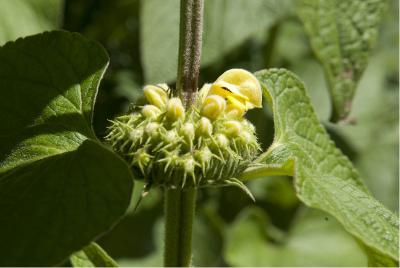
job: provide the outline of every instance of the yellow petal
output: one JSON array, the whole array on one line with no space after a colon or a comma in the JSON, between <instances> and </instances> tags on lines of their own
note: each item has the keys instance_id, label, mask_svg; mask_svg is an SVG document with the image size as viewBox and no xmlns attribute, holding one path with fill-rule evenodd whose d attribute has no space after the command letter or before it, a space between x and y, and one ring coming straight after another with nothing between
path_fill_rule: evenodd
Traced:
<instances>
[{"instance_id":1,"label":"yellow petal","mask_svg":"<svg viewBox=\"0 0 400 268\"><path fill-rule=\"evenodd\" d=\"M243 69L232 69L225 72L216 80L214 84L221 85L221 82L232 85L232 86L227 88L231 90L233 89L234 96L244 96L248 99L245 101L247 109L250 109L256 107L262 107L262 93L260 84L255 76L251 73ZM239 100L242 101L244 100L239 97Z\"/></svg>"},{"instance_id":2,"label":"yellow petal","mask_svg":"<svg viewBox=\"0 0 400 268\"><path fill-rule=\"evenodd\" d=\"M216 81L216 82L212 84L210 89L208 93L208 95L218 95L226 98L230 96L232 96L244 103L250 100L249 99L249 98L240 92L240 88L234 84L228 83L224 81Z\"/></svg>"},{"instance_id":3,"label":"yellow petal","mask_svg":"<svg viewBox=\"0 0 400 268\"><path fill-rule=\"evenodd\" d=\"M235 97L230 96L229 98L228 96L228 102L225 112L226 116L232 118L238 118L243 116L247 110L246 105L241 102L234 98Z\"/></svg>"}]
</instances>

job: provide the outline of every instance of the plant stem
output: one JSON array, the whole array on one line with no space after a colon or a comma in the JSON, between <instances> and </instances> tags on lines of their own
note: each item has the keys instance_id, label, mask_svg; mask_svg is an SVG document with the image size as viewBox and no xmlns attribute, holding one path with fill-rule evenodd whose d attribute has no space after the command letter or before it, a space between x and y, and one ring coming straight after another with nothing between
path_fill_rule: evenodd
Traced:
<instances>
[{"instance_id":1,"label":"plant stem","mask_svg":"<svg viewBox=\"0 0 400 268\"><path fill-rule=\"evenodd\" d=\"M203 0L181 0L180 13L180 32L179 43L178 66L176 89L176 93L183 99L186 107L190 106L193 102L198 88L198 78L200 65L203 23Z\"/></svg>"},{"instance_id":2,"label":"plant stem","mask_svg":"<svg viewBox=\"0 0 400 268\"><path fill-rule=\"evenodd\" d=\"M164 266L169 267L185 267L190 266L192 255L191 251L192 247L192 228L195 210L196 192L196 188L190 188L186 187L183 189L179 188L175 189L166 188L165 193L165 199L164 203L165 209L165 236L164 259ZM198 88L198 79L200 64L202 38L203 0L181 0L180 15L180 31L179 48L178 69L176 89L175 95L178 95L183 101L187 108L194 102Z\"/></svg>"},{"instance_id":3,"label":"plant stem","mask_svg":"<svg viewBox=\"0 0 400 268\"><path fill-rule=\"evenodd\" d=\"M192 233L192 228L195 211L196 193L196 188L189 188L187 189L167 189L165 192L165 237L164 260L164 267L187 267L191 265Z\"/></svg>"}]
</instances>

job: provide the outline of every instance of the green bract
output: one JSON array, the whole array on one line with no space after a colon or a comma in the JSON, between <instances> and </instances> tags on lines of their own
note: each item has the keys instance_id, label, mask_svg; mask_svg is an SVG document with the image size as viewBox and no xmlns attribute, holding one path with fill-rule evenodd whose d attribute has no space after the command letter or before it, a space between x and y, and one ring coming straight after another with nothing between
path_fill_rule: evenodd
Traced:
<instances>
[{"instance_id":1,"label":"green bract","mask_svg":"<svg viewBox=\"0 0 400 268\"><path fill-rule=\"evenodd\" d=\"M146 96L155 105L154 99L159 99L158 107L151 105L146 105L142 107L137 107L136 111L130 114L121 116L113 120L106 138L111 145L131 166L149 185L160 185L173 188L214 185L220 186L233 184L243 188L242 183L234 178L238 177L249 165L258 154L260 150L254 131L254 127L245 118L228 118L222 113L214 121L201 115L201 102L185 111L179 98L171 98L163 101L155 94L150 97ZM151 86L146 86L147 93Z\"/></svg>"}]
</instances>

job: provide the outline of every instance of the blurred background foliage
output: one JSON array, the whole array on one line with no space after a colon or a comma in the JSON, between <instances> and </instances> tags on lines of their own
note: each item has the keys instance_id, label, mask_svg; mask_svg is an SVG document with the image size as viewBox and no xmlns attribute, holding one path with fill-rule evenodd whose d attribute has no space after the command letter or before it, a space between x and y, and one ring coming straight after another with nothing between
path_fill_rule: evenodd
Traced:
<instances>
[{"instance_id":1,"label":"blurred background foliage","mask_svg":"<svg viewBox=\"0 0 400 268\"><path fill-rule=\"evenodd\" d=\"M399 62L398 0L391 0L380 29L378 43L371 56L369 65L358 87L350 118L347 122L332 124L328 122L331 107L323 71L313 54L301 23L296 15L295 0L205 0L205 10L201 76L200 83L213 81L224 71L231 68L244 68L251 71L274 67L283 67L295 72L306 84L316 112L337 145L355 164L374 196L393 211L398 212L399 194L398 142ZM356 243L331 216L304 207L295 196L291 177L269 177L255 180L248 183L257 200L255 204L238 189L230 188L201 190L198 199L197 216L194 229L194 266L366 266L367 259ZM141 88L146 83L166 82L174 86L178 48L179 0L65 0L0 0L0 45L20 37L52 29L63 29L80 33L101 43L110 54L111 62L100 89L95 109L94 127L99 138L104 136L108 119L127 111L130 103L139 101L142 97ZM137 182L131 208L124 219L110 232L97 241L123 266L158 266L162 264L163 209L161 190L153 189L134 213L133 208L144 186ZM247 116L255 124L262 147L266 149L273 139L274 127L267 105L262 109L249 112Z\"/></svg>"}]
</instances>

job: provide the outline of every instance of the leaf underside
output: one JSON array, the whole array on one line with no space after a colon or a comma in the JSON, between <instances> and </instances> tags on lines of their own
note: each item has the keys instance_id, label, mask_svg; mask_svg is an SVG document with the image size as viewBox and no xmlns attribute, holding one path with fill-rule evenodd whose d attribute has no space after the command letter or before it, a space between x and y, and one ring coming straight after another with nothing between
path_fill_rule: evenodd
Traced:
<instances>
[{"instance_id":1,"label":"leaf underside","mask_svg":"<svg viewBox=\"0 0 400 268\"><path fill-rule=\"evenodd\" d=\"M300 0L298 7L298 13L302 21L310 39L311 45L317 57L323 66L330 91L331 96L332 108L331 120L335 122L346 118L350 111L353 97L358 83L367 65L370 53L376 42L379 25L385 9L386 2L381 0Z\"/></svg>"},{"instance_id":2,"label":"leaf underside","mask_svg":"<svg viewBox=\"0 0 400 268\"><path fill-rule=\"evenodd\" d=\"M126 164L115 154L99 143L94 134L91 125L94 102L99 84L108 63L108 57L104 50L96 43L88 40L77 34L55 31L32 36L9 43L0 48L0 238L0 266L49 266L59 264L72 253L79 250L112 226L124 213L129 204L132 187L132 175Z\"/></svg>"},{"instance_id":3,"label":"leaf underside","mask_svg":"<svg viewBox=\"0 0 400 268\"><path fill-rule=\"evenodd\" d=\"M371 196L350 161L340 151L330 139L326 131L319 122L311 105L303 83L291 72L281 69L271 69L255 73L262 85L263 92L273 112L275 129L275 138L273 144L259 159L260 164L264 165L247 170L243 177L258 177L264 174L290 174L295 177L295 186L298 197L308 206L320 209L333 215L344 227L350 233L367 247L367 252L379 257L381 263L385 260L390 263L398 259L398 217Z\"/></svg>"}]
</instances>

